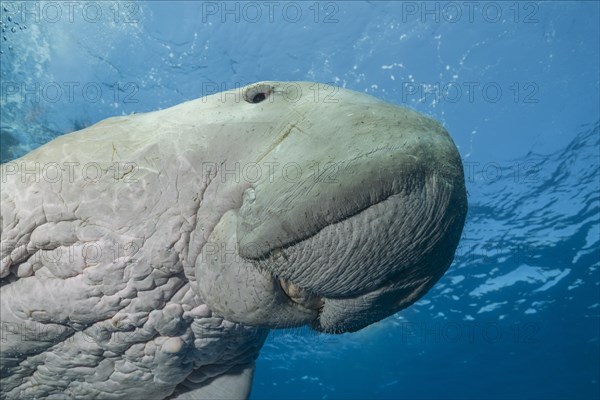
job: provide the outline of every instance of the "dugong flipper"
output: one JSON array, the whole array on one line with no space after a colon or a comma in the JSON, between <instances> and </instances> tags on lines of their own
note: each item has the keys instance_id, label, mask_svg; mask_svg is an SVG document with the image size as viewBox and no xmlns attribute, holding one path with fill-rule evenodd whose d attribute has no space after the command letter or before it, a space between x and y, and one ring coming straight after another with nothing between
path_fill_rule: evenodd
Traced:
<instances>
[{"instance_id":1,"label":"dugong flipper","mask_svg":"<svg viewBox=\"0 0 600 400\"><path fill-rule=\"evenodd\" d=\"M270 328L310 325L317 330L331 333L357 330L414 303L441 277L451 262L463 228L467 205L461 161L451 138L439 124L421 115L356 92L305 82L263 82L195 100L162 111L108 119L88 128L61 137L2 167L0 296L2 332L0 352L1 397L6 399L55 397L98 398L246 398L250 392L254 362Z\"/></svg>"}]
</instances>

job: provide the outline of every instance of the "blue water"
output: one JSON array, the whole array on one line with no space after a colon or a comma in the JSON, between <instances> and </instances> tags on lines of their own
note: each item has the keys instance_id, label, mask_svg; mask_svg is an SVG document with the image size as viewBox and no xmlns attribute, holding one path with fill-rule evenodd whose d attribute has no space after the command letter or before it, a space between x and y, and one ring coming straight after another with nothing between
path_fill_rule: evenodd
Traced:
<instances>
[{"instance_id":1,"label":"blue water","mask_svg":"<svg viewBox=\"0 0 600 400\"><path fill-rule=\"evenodd\" d=\"M271 15L266 3L189 2L79 3L71 11L61 2L36 3L2 2L0 158L4 163L61 134L76 130L107 117L164 108L192 98L260 80L307 80L333 83L416 109L441 121L454 138L464 160L470 207L463 237L453 265L436 287L414 306L357 333L334 336L317 335L306 329L273 332L260 355L252 399L320 398L486 398L600 398L600 325L600 126L600 8L597 2L440 3L436 2L274 2Z\"/></svg>"}]
</instances>

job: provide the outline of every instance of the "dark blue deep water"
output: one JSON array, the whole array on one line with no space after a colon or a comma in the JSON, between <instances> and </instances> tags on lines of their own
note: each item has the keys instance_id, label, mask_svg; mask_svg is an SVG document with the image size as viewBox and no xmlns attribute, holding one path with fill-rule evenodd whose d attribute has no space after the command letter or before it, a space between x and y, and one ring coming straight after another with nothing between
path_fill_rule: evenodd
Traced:
<instances>
[{"instance_id":1,"label":"dark blue deep water","mask_svg":"<svg viewBox=\"0 0 600 400\"><path fill-rule=\"evenodd\" d=\"M207 94L261 80L307 80L331 83L416 109L441 121L452 135L463 157L470 204L466 225L454 263L439 283L415 305L358 333L335 336L318 335L306 329L272 332L257 363L252 399L472 398L477 399L596 399L600 397L600 287L600 110L600 10L598 2L195 2L78 2L70 7L64 2L1 2L1 161L9 161L61 134L85 127L107 117L163 108Z\"/></svg>"}]
</instances>

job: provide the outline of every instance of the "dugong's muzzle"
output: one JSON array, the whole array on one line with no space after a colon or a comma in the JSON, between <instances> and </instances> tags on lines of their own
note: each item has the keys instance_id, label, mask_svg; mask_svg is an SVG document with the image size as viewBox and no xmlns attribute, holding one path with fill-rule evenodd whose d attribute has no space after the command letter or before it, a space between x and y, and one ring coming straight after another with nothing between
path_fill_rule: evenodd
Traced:
<instances>
[{"instance_id":1,"label":"dugong's muzzle","mask_svg":"<svg viewBox=\"0 0 600 400\"><path fill-rule=\"evenodd\" d=\"M246 92L269 87L258 113L279 110L289 121L280 127L288 133L275 132L276 145L259 159L261 163L282 166L293 162L303 173L301 178L292 180L275 174L247 185L243 192L241 207L227 211L213 230L196 264L196 275L200 294L214 311L234 321L261 326L282 327L310 324L315 329L328 332L353 331L384 318L415 302L442 276L452 261L463 227L467 206L462 165L457 150L447 132L436 122L414 112L379 101L366 95L340 89L333 102L319 103L306 94L292 102L286 99L286 87L279 83L267 82L245 88ZM307 84L295 84L306 90Z\"/></svg>"}]
</instances>

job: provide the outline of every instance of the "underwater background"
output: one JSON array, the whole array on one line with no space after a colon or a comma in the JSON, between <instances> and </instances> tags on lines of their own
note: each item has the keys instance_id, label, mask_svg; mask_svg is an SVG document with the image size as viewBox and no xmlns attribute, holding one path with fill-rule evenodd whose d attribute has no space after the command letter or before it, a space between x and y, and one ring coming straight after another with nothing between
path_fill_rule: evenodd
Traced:
<instances>
[{"instance_id":1,"label":"underwater background","mask_svg":"<svg viewBox=\"0 0 600 400\"><path fill-rule=\"evenodd\" d=\"M0 161L10 161L59 135L86 127L107 117L166 108L180 102L262 80L307 80L334 84L415 109L442 122L455 141L463 158L469 198L469 214L453 265L435 287L415 305L357 333L328 336L301 329L272 332L259 357L251 399L313 398L318 399L432 399L600 398L600 360L600 7L598 2L382 2L278 2L155 1L151 2L1 2L2 38L0 42L1 120Z\"/></svg>"}]
</instances>

